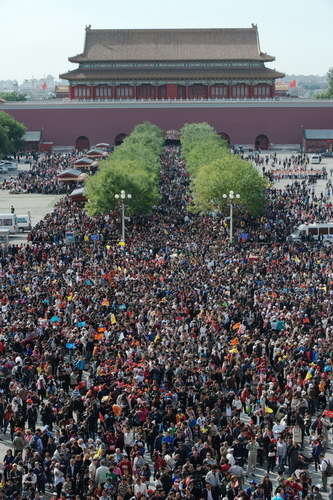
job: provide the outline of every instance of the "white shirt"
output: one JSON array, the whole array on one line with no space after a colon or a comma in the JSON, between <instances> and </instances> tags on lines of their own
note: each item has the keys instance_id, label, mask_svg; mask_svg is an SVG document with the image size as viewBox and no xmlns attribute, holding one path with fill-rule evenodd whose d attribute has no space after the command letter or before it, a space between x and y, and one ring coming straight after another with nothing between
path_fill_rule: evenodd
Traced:
<instances>
[{"instance_id":1,"label":"white shirt","mask_svg":"<svg viewBox=\"0 0 333 500\"><path fill-rule=\"evenodd\" d=\"M96 465L92 462L89 466L89 476L92 480L93 479L95 478L96 470Z\"/></svg>"},{"instance_id":2,"label":"white shirt","mask_svg":"<svg viewBox=\"0 0 333 500\"><path fill-rule=\"evenodd\" d=\"M129 431L131 432L125 432L124 435L124 442L125 446L133 446L135 442L135 436L133 431Z\"/></svg>"},{"instance_id":3,"label":"white shirt","mask_svg":"<svg viewBox=\"0 0 333 500\"><path fill-rule=\"evenodd\" d=\"M273 430L274 439L277 440L278 438L278 434L282 432L283 432L284 428L282 425L276 424L273 427L272 432Z\"/></svg>"},{"instance_id":4,"label":"white shirt","mask_svg":"<svg viewBox=\"0 0 333 500\"><path fill-rule=\"evenodd\" d=\"M233 466L235 465L235 459L232 453L228 452L230 453L227 453L226 458L227 458L230 465Z\"/></svg>"},{"instance_id":5,"label":"white shirt","mask_svg":"<svg viewBox=\"0 0 333 500\"><path fill-rule=\"evenodd\" d=\"M321 465L320 467L322 472L325 472L327 468L330 463L330 460L328 458L324 458L322 462L321 461Z\"/></svg>"},{"instance_id":6,"label":"white shirt","mask_svg":"<svg viewBox=\"0 0 333 500\"><path fill-rule=\"evenodd\" d=\"M134 487L134 491L135 497L138 492L142 493L140 494L146 496L147 496L147 488L145 484L141 482L140 484L136 483Z\"/></svg>"}]
</instances>

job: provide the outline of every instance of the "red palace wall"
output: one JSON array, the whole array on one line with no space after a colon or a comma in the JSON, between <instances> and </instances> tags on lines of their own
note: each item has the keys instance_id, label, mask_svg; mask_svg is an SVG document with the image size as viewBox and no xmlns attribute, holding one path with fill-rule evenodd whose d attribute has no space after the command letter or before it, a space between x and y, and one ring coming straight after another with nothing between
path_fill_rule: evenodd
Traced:
<instances>
[{"instance_id":1,"label":"red palace wall","mask_svg":"<svg viewBox=\"0 0 333 500\"><path fill-rule=\"evenodd\" d=\"M185 123L206 121L214 127L217 132L228 134L232 144L254 144L257 135L266 134L271 145L286 144L298 144L302 143L303 129L333 129L333 102L326 102L299 101L295 104L288 102L272 102L259 103L252 102L222 103L187 103L182 106L176 103L152 104L135 104L131 103L90 105L82 103L74 105L69 103L50 104L2 105L0 109L8 112L16 119L24 123L29 131L43 131L43 141L53 141L55 146L73 146L79 136L87 136L91 145L101 142L114 143L115 137L121 134L129 134L136 124L146 121L154 123L164 130L181 128Z\"/></svg>"}]
</instances>

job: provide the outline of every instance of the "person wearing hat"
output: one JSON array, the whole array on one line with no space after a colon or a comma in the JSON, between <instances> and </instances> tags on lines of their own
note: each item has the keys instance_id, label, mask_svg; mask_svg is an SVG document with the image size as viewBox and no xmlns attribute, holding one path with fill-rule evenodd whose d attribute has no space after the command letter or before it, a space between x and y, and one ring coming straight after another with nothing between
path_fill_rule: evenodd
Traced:
<instances>
[{"instance_id":1,"label":"person wearing hat","mask_svg":"<svg viewBox=\"0 0 333 500\"><path fill-rule=\"evenodd\" d=\"M255 490L257 486L257 482L255 480L251 480L249 484L251 485L245 490L247 495L250 497L252 497Z\"/></svg>"},{"instance_id":2,"label":"person wearing hat","mask_svg":"<svg viewBox=\"0 0 333 500\"><path fill-rule=\"evenodd\" d=\"M233 448L228 448L226 456L226 458L228 461L228 462L230 465L231 466L235 465L235 459L233 454L234 450Z\"/></svg>"},{"instance_id":3,"label":"person wearing hat","mask_svg":"<svg viewBox=\"0 0 333 500\"><path fill-rule=\"evenodd\" d=\"M14 456L17 456L18 453L23 451L24 447L25 447L25 443L24 439L20 430L18 430L15 434L15 436L13 440Z\"/></svg>"}]
</instances>

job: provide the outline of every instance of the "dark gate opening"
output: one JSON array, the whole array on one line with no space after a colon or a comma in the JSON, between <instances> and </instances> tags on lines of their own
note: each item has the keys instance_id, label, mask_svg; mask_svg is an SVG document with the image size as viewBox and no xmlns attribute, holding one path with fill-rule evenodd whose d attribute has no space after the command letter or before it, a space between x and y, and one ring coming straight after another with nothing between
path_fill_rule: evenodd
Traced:
<instances>
[{"instance_id":1,"label":"dark gate opening","mask_svg":"<svg viewBox=\"0 0 333 500\"><path fill-rule=\"evenodd\" d=\"M123 133L122 134L118 134L115 139L115 143L114 141L115 146L118 146L122 144L124 140L127 136L127 134Z\"/></svg>"},{"instance_id":2,"label":"dark gate opening","mask_svg":"<svg viewBox=\"0 0 333 500\"><path fill-rule=\"evenodd\" d=\"M75 144L76 149L80 151L85 150L89 150L90 148L90 143L89 139L85 136L79 136L76 140L76 146Z\"/></svg>"},{"instance_id":3,"label":"dark gate opening","mask_svg":"<svg viewBox=\"0 0 333 500\"><path fill-rule=\"evenodd\" d=\"M263 134L256 136L255 144L255 148L262 149L260 150L265 150L269 149L269 140L267 136Z\"/></svg>"}]
</instances>

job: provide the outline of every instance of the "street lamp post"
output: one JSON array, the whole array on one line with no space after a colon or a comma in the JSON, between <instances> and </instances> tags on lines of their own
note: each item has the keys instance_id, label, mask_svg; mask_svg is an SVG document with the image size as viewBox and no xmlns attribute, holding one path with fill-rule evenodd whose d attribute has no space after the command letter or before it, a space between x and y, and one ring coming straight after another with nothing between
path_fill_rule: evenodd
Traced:
<instances>
[{"instance_id":1,"label":"street lamp post","mask_svg":"<svg viewBox=\"0 0 333 500\"><path fill-rule=\"evenodd\" d=\"M241 195L237 194L235 196L234 191L230 190L229 194L223 194L223 198L226 199L227 199L231 202L229 203L230 207L230 242L232 245L233 239L233 200L236 199L234 198L239 199Z\"/></svg>"},{"instance_id":2,"label":"street lamp post","mask_svg":"<svg viewBox=\"0 0 333 500\"><path fill-rule=\"evenodd\" d=\"M125 242L125 199L131 199L132 197L132 195L131 194L127 194L126 195L125 190L121 190L120 194L115 194L115 199L120 199L121 201L121 213L122 233L121 240L124 244Z\"/></svg>"}]
</instances>

